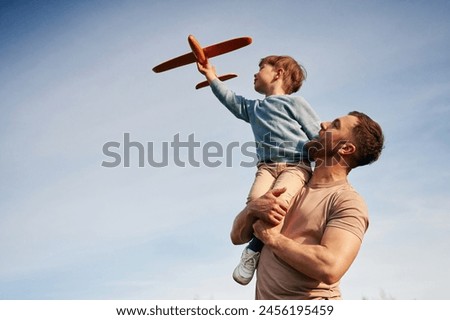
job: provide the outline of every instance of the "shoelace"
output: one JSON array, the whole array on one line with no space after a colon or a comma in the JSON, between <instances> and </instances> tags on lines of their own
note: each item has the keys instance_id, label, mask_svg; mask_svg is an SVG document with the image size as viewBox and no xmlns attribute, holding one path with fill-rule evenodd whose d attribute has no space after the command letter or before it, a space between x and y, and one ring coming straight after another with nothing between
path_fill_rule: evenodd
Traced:
<instances>
[{"instance_id":1,"label":"shoelace","mask_svg":"<svg viewBox=\"0 0 450 320\"><path fill-rule=\"evenodd\" d=\"M250 269L254 269L256 265L256 258L255 260L254 256L248 256L250 257L245 257L243 260L243 264L244 268Z\"/></svg>"}]
</instances>

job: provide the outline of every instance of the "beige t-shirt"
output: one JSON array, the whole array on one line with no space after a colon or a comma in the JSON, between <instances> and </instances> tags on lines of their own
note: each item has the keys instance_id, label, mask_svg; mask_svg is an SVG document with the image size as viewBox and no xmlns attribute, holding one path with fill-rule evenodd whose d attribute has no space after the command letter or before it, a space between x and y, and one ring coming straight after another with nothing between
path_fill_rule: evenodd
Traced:
<instances>
[{"instance_id":1,"label":"beige t-shirt","mask_svg":"<svg viewBox=\"0 0 450 320\"><path fill-rule=\"evenodd\" d=\"M308 184L294 199L290 210L286 217L282 232L285 236L305 244L319 244L326 228L335 227L346 230L354 234L362 241L364 234L368 227L368 217L367 206L362 198L345 179L337 182L322 184ZM257 271L256 299L268 300L309 299L340 299L341 295L338 282L332 285L328 285L322 282L313 279L296 270L274 255L270 248L265 246L262 251Z\"/></svg>"}]
</instances>

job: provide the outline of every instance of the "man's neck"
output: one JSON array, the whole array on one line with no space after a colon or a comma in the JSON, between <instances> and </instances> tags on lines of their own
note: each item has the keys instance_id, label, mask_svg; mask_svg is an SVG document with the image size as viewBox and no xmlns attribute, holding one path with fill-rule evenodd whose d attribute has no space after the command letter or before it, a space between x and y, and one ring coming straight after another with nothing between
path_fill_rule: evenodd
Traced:
<instances>
[{"instance_id":1,"label":"man's neck","mask_svg":"<svg viewBox=\"0 0 450 320\"><path fill-rule=\"evenodd\" d=\"M315 168L311 180L312 183L326 183L338 181L342 180L346 180L349 172L348 168L341 166L338 164L333 166L329 166L323 165Z\"/></svg>"}]
</instances>

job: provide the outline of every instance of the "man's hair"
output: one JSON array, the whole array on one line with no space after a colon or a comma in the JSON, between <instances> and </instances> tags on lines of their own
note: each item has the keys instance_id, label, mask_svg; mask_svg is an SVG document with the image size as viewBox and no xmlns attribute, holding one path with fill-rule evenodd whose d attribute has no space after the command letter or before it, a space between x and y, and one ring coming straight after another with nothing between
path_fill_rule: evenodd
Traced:
<instances>
[{"instance_id":1,"label":"man's hair","mask_svg":"<svg viewBox=\"0 0 450 320\"><path fill-rule=\"evenodd\" d=\"M356 151L350 158L350 166L353 168L373 163L378 159L384 146L384 136L380 125L365 114L357 111L353 111L348 114L358 118L358 122L355 127L352 128L353 141L356 147Z\"/></svg>"},{"instance_id":2,"label":"man's hair","mask_svg":"<svg viewBox=\"0 0 450 320\"><path fill-rule=\"evenodd\" d=\"M272 55L261 59L259 64L260 68L263 64L267 64L272 66L276 69L283 69L284 71L282 81L283 79L283 88L286 94L291 94L298 91L306 78L306 69L290 56L278 56Z\"/></svg>"}]
</instances>

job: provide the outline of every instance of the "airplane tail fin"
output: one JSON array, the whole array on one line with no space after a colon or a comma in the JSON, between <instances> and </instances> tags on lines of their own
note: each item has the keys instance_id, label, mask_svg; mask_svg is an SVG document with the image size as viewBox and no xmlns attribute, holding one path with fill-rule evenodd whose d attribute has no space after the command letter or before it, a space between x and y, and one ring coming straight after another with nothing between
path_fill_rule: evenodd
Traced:
<instances>
[{"instance_id":1,"label":"airplane tail fin","mask_svg":"<svg viewBox=\"0 0 450 320\"><path fill-rule=\"evenodd\" d=\"M227 74L219 76L218 77L219 80L224 81L237 77L237 74L235 74L229 73L231 74ZM205 81L198 83L195 88L198 89L203 88L209 86L209 85L208 81Z\"/></svg>"}]
</instances>

